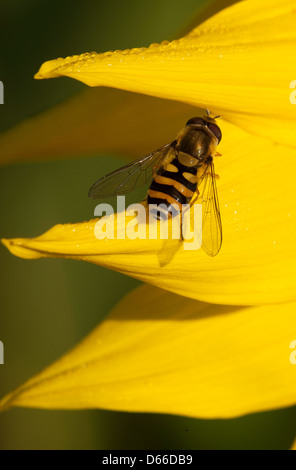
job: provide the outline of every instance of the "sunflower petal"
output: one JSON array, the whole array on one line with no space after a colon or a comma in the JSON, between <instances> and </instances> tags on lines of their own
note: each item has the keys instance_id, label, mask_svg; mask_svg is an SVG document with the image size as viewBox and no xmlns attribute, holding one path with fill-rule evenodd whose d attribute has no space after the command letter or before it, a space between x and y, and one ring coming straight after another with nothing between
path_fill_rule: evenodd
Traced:
<instances>
[{"instance_id":1,"label":"sunflower petal","mask_svg":"<svg viewBox=\"0 0 296 470\"><path fill-rule=\"evenodd\" d=\"M9 395L0 402L0 409L16 406L69 409L74 408L101 408L127 411L158 412L206 418L227 418L269 409L290 406L296 403L296 384L295 367L289 361L291 339L295 339L291 334L296 328L295 303L247 308L210 305L181 297L150 286L142 286L122 300L107 319L73 350L40 374Z\"/></svg>"},{"instance_id":2,"label":"sunflower petal","mask_svg":"<svg viewBox=\"0 0 296 470\"><path fill-rule=\"evenodd\" d=\"M121 155L131 158L147 154L154 148L159 148L165 141L169 142L176 130L182 127L189 117L202 111L186 104L167 100L161 100L141 94L134 94L114 89L103 88L87 90L38 115L24 121L0 135L0 164L6 164L23 161L61 158L102 153ZM182 26L179 38L189 32L195 26L211 16L236 0L204 0L196 6L193 20L190 12L190 27L186 21L186 27ZM175 29L171 23L167 32Z\"/></svg>"},{"instance_id":3,"label":"sunflower petal","mask_svg":"<svg viewBox=\"0 0 296 470\"><path fill-rule=\"evenodd\" d=\"M130 50L109 52L101 54L87 53L45 62L35 76L37 79L67 76L80 80L90 86L109 86L179 101L208 108L258 135L262 135L284 144L295 146L295 124L296 108L291 104L290 97L291 93L290 84L296 77L296 63L293 59L296 45L296 31L295 24L296 12L294 0L285 0L279 3L278 0L248 0L236 4L220 12L199 26L182 39L160 44L153 44L148 48L138 48Z\"/></svg>"},{"instance_id":4,"label":"sunflower petal","mask_svg":"<svg viewBox=\"0 0 296 470\"><path fill-rule=\"evenodd\" d=\"M108 240L98 240L94 235L97 219L79 224L57 225L40 237L29 239L4 239L4 243L12 253L23 258L62 257L87 261L107 267L179 294L185 296L214 303L244 305L291 301L295 300L296 286L296 224L294 180L296 160L296 153L294 149L277 146L265 139L250 137L248 133L226 122L220 122L224 138L219 147L224 156L216 159L216 172L221 176L217 182L223 226L223 243L221 252L214 258L209 257L201 250L184 250L176 240L131 239L124 236L126 227L132 218L127 216L126 221L114 219L123 239L112 239L113 223L112 215L107 226ZM139 224L139 229L146 231L147 227L144 222Z\"/></svg>"},{"instance_id":5,"label":"sunflower petal","mask_svg":"<svg viewBox=\"0 0 296 470\"><path fill-rule=\"evenodd\" d=\"M173 141L176 130L182 127L189 117L201 111L189 105L127 92L105 88L88 90L45 112L24 122L0 135L0 164L6 164L21 161L28 161L44 159L62 158L103 153L126 155L129 159L150 153L151 149L161 147L163 143Z\"/></svg>"}]
</instances>

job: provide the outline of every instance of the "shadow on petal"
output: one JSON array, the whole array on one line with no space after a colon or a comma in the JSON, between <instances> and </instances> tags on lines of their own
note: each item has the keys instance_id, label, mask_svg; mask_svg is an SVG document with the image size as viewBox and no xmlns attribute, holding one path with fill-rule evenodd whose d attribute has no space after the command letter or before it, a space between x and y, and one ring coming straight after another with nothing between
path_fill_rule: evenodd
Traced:
<instances>
[{"instance_id":1,"label":"shadow on petal","mask_svg":"<svg viewBox=\"0 0 296 470\"><path fill-rule=\"evenodd\" d=\"M207 418L228 418L265 410L290 406L296 403L296 383L294 367L289 360L289 347L296 327L295 312L295 302L278 305L242 308L209 305L185 298L145 285L135 290L122 300L106 320L75 348L58 361L2 400L0 406L2 410L15 406L61 409L99 408L138 412L155 412Z\"/></svg>"}]
</instances>

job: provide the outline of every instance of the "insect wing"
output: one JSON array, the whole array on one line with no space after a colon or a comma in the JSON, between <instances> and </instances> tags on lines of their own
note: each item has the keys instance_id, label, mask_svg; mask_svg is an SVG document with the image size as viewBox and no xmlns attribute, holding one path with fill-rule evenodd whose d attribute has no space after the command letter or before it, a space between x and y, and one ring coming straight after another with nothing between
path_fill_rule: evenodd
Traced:
<instances>
[{"instance_id":1,"label":"insect wing","mask_svg":"<svg viewBox=\"0 0 296 470\"><path fill-rule=\"evenodd\" d=\"M123 195L143 186L149 181L152 180L153 176L160 167L161 169L161 164L164 158L172 147L172 144L166 144L166 145L147 156L130 163L108 174L100 179L93 185L89 191L89 197L96 199L118 195Z\"/></svg>"},{"instance_id":2,"label":"insect wing","mask_svg":"<svg viewBox=\"0 0 296 470\"><path fill-rule=\"evenodd\" d=\"M212 160L205 168L201 182L198 187L199 189L199 194L195 202L201 204L202 204L202 247L207 254L213 257L217 255L221 248L222 242L222 226L219 205L214 164Z\"/></svg>"}]
</instances>

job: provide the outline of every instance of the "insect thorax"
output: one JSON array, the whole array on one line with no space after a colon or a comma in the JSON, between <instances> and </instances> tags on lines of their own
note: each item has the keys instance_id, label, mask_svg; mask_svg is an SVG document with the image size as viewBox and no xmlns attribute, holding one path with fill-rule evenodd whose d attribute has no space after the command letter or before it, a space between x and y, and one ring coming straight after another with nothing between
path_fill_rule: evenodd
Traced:
<instances>
[{"instance_id":1,"label":"insect thorax","mask_svg":"<svg viewBox=\"0 0 296 470\"><path fill-rule=\"evenodd\" d=\"M177 144L177 148L179 152L192 156L196 158L201 161L204 161L211 153L213 146L213 141L211 137L207 133L202 130L196 129L187 129L185 128L183 133L179 137Z\"/></svg>"}]
</instances>

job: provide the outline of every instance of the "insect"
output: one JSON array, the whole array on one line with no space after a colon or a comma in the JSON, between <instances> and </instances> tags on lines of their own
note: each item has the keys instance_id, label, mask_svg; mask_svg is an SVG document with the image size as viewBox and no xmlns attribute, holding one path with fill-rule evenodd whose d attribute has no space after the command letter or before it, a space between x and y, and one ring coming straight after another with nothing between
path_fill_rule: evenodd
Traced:
<instances>
[{"instance_id":1,"label":"insect","mask_svg":"<svg viewBox=\"0 0 296 470\"><path fill-rule=\"evenodd\" d=\"M222 133L215 120L219 117L211 118L208 109L205 117L194 117L189 120L174 141L153 152L110 173L98 180L91 188L89 192L89 197L95 199L125 194L150 182L150 186L147 195L147 203L159 206L161 203L162 211L158 210L154 217L162 219L175 215L182 212L182 204L202 203L202 247L209 256L215 256L219 252L222 242L222 228L216 183L213 156L221 156L214 150L221 140Z\"/></svg>"}]
</instances>

